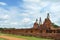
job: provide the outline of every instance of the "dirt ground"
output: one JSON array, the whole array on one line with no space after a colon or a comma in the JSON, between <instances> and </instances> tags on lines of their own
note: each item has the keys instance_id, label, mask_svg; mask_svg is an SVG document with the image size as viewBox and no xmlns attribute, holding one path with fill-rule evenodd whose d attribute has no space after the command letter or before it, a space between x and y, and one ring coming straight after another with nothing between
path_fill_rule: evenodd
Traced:
<instances>
[{"instance_id":1,"label":"dirt ground","mask_svg":"<svg viewBox=\"0 0 60 40\"><path fill-rule=\"evenodd\" d=\"M18 38L7 36L4 35L3 37L1 34L0 38L4 38L8 40L25 40L27 39L19 38Z\"/></svg>"}]
</instances>

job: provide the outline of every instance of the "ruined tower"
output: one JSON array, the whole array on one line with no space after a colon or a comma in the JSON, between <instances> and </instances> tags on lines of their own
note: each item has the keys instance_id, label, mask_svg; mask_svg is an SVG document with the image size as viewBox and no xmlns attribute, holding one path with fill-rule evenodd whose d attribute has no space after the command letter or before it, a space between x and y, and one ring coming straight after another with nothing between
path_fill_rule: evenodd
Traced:
<instances>
[{"instance_id":1,"label":"ruined tower","mask_svg":"<svg viewBox=\"0 0 60 40\"><path fill-rule=\"evenodd\" d=\"M49 14L48 12L47 17L44 22L43 24L43 28L46 29L51 29L52 25L53 26L51 21L50 18Z\"/></svg>"},{"instance_id":2,"label":"ruined tower","mask_svg":"<svg viewBox=\"0 0 60 40\"><path fill-rule=\"evenodd\" d=\"M38 27L38 19L36 19L36 21L33 26L34 29L37 29Z\"/></svg>"}]
</instances>

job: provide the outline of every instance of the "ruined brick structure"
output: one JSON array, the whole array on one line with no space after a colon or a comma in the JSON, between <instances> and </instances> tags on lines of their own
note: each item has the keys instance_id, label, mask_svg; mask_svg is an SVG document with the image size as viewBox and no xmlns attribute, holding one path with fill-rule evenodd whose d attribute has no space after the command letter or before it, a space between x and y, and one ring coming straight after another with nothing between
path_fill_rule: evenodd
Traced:
<instances>
[{"instance_id":1,"label":"ruined brick structure","mask_svg":"<svg viewBox=\"0 0 60 40\"><path fill-rule=\"evenodd\" d=\"M52 23L50 19L49 12L47 15L47 19L46 17L44 21L42 25L42 23L41 16L38 24L37 20L38 22L38 19L36 19L36 21L33 26L33 28L23 29L6 29L0 31L3 33L13 34L20 35L33 36L38 37L42 37L51 38L55 38L57 36L58 38L57 34L60 35L60 26L59 28L55 28ZM59 35L59 37L60 37L60 36Z\"/></svg>"}]
</instances>

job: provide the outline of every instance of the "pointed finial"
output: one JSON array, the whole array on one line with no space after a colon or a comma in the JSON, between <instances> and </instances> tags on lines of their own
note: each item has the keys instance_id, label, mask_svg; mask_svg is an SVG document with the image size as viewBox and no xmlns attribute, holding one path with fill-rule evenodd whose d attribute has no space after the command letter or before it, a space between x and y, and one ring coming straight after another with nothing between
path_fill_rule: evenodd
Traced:
<instances>
[{"instance_id":1,"label":"pointed finial","mask_svg":"<svg viewBox=\"0 0 60 40\"><path fill-rule=\"evenodd\" d=\"M48 19L50 17L48 12L47 17Z\"/></svg>"},{"instance_id":2,"label":"pointed finial","mask_svg":"<svg viewBox=\"0 0 60 40\"><path fill-rule=\"evenodd\" d=\"M39 19L36 19L36 24L38 20Z\"/></svg>"},{"instance_id":3,"label":"pointed finial","mask_svg":"<svg viewBox=\"0 0 60 40\"><path fill-rule=\"evenodd\" d=\"M39 25L43 24L42 23L41 16L39 20Z\"/></svg>"}]
</instances>

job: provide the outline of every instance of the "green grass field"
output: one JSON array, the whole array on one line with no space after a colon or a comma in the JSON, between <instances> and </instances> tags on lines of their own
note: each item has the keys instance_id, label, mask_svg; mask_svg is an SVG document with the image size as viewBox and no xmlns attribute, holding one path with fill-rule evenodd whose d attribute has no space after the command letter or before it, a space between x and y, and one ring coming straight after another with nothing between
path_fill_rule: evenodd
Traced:
<instances>
[{"instance_id":1,"label":"green grass field","mask_svg":"<svg viewBox=\"0 0 60 40\"><path fill-rule=\"evenodd\" d=\"M0 32L0 35L6 35L11 37L22 38L29 40L52 40L52 39L40 38L35 37L31 36L21 36L10 34L1 34Z\"/></svg>"},{"instance_id":2,"label":"green grass field","mask_svg":"<svg viewBox=\"0 0 60 40\"><path fill-rule=\"evenodd\" d=\"M0 40L6 40L8 39L0 38Z\"/></svg>"}]
</instances>

